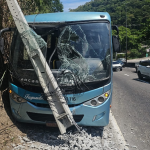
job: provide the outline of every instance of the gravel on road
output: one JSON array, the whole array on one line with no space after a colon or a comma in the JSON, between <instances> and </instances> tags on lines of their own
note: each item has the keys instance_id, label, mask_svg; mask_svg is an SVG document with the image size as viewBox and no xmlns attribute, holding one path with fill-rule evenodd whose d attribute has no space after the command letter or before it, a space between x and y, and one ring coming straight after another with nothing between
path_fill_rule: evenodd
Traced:
<instances>
[{"instance_id":1,"label":"gravel on road","mask_svg":"<svg viewBox=\"0 0 150 150\"><path fill-rule=\"evenodd\" d=\"M55 129L55 131L47 131L43 129L38 130L38 129L29 130L27 136L23 137L19 136L20 142L21 143L17 145L13 145L13 150L27 150L25 149L32 150L129 150L129 146L125 141L122 135L118 129L116 123L114 123L113 117L111 112L110 117L110 121L109 125L103 128L104 127L82 127L82 129L81 133L75 132L75 128L70 128L66 134L61 135L58 129Z\"/></svg>"}]
</instances>

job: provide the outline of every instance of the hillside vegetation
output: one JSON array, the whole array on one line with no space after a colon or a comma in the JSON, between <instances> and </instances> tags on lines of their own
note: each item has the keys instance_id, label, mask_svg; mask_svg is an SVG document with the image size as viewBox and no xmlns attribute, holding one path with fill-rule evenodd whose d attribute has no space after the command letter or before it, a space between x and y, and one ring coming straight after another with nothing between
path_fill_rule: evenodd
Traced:
<instances>
[{"instance_id":1,"label":"hillside vegetation","mask_svg":"<svg viewBox=\"0 0 150 150\"><path fill-rule=\"evenodd\" d=\"M126 15L127 17L127 41L128 57L132 58L145 56L146 52L146 50L150 45L150 0L91 0L90 2L84 3L86 4L78 7L79 8L74 9L70 9L70 11L80 11L101 12L108 12L110 15L112 20L112 24L114 25L118 25L120 32L119 36L121 41L122 51L125 51L126 47ZM149 46L146 49L145 46Z\"/></svg>"}]
</instances>

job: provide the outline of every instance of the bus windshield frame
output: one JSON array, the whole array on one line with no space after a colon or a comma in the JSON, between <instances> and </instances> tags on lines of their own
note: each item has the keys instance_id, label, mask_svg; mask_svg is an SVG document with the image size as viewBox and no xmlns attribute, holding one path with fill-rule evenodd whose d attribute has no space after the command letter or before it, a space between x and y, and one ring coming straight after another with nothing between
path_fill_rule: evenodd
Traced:
<instances>
[{"instance_id":1,"label":"bus windshield frame","mask_svg":"<svg viewBox=\"0 0 150 150\"><path fill-rule=\"evenodd\" d=\"M68 24L58 28L54 29L53 27L49 27L41 26L36 28L35 31L38 35L41 35L43 39L47 42L47 52L43 53L57 81L59 86L74 86L79 83L90 84L90 83L95 83L111 78L111 41L110 24L107 22L88 22L84 23ZM29 58L26 50L21 39L19 34L17 32L16 37L14 44L17 46L13 47L11 54L11 60L13 67L20 77L22 81L35 86L39 86L39 82L35 72Z\"/></svg>"}]
</instances>

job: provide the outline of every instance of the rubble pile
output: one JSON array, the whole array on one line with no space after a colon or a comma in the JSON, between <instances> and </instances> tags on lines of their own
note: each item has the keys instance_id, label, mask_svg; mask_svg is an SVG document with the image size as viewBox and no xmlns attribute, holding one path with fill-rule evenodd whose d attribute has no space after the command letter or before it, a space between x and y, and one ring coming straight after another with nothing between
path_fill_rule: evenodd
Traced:
<instances>
[{"instance_id":1,"label":"rubble pile","mask_svg":"<svg viewBox=\"0 0 150 150\"><path fill-rule=\"evenodd\" d=\"M73 129L71 129L65 134L61 135L58 130L51 132L39 131L40 132L30 131L27 135L27 137L19 137L21 143L17 145L13 145L13 149L16 150L24 150L28 149L35 150L120 150L128 150L128 145L123 149L122 149L122 145L121 141L119 142L117 138L116 139L115 134L111 126L111 124L108 125L108 126L104 128L100 127L83 127L81 133L78 132L76 134Z\"/></svg>"}]
</instances>

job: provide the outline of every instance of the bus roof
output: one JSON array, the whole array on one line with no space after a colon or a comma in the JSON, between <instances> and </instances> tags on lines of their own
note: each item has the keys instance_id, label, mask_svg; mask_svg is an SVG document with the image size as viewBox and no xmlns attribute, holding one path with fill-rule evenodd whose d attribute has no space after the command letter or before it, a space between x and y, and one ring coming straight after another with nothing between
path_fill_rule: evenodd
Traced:
<instances>
[{"instance_id":1,"label":"bus roof","mask_svg":"<svg viewBox=\"0 0 150 150\"><path fill-rule=\"evenodd\" d=\"M77 21L94 20L106 20L110 21L111 19L110 20L110 15L106 12L62 12L60 13L53 13L41 14L29 15L25 16L26 19L28 23L53 23L64 22ZM100 17L101 15L105 17Z\"/></svg>"}]
</instances>

